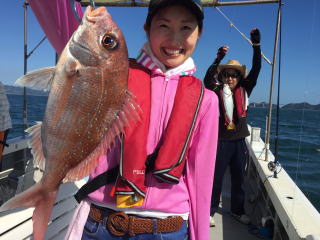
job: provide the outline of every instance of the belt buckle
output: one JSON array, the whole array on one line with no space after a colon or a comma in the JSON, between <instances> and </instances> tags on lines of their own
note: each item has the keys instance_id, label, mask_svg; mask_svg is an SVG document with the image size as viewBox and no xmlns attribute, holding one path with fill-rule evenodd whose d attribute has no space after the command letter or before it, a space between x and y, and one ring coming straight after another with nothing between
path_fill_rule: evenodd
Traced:
<instances>
[{"instance_id":1,"label":"belt buckle","mask_svg":"<svg viewBox=\"0 0 320 240\"><path fill-rule=\"evenodd\" d=\"M124 226L128 226L129 220L129 216L123 212L115 212L108 216L107 221L107 227L110 232L116 236L123 236L129 232L124 229L121 229L121 225L119 223L119 221L124 222ZM120 227L118 226L120 225Z\"/></svg>"}]
</instances>

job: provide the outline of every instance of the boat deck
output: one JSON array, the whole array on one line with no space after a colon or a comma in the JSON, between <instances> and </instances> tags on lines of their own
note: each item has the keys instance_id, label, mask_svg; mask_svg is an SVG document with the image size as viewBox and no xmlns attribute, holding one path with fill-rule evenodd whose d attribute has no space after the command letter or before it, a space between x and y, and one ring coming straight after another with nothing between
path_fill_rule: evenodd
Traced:
<instances>
[{"instance_id":1,"label":"boat deck","mask_svg":"<svg viewBox=\"0 0 320 240\"><path fill-rule=\"evenodd\" d=\"M245 208L253 223L252 225L244 225L238 222L229 215L230 195L230 174L226 172L223 186L223 190L220 208L215 217L216 226L211 228L210 239L217 240L249 240L262 239L285 240L320 239L320 214L309 201L288 175L284 169L278 173L278 178L271 178L271 173L267 166L269 162L264 160L264 144L260 137L258 141L254 140L248 145L249 155L245 185L246 197ZM13 193L18 193L26 189L33 184L35 176L37 179L41 174L40 169L34 167L31 160L25 169L25 164L29 158L24 158L27 138L20 141L11 143L9 148L5 148L6 154L1 158L12 165L5 166L7 170L0 172L0 204L4 201L2 191L7 192L8 188L1 189L2 186L8 186L12 183L2 182L11 179L15 181L11 189L17 189ZM73 196L77 190L83 184L83 180L73 183L66 183L62 184L53 211L51 220L49 223L47 234L45 239L56 240L64 239L65 233L73 215L73 212L77 204ZM0 213L0 240L24 239L27 240L32 239L32 208L25 209L13 209L12 212L6 212ZM254 225L260 226L261 232L264 236L258 236L251 233L258 230ZM15 170L22 171L23 169L24 175L13 174ZM269 218L269 225L261 227L262 223ZM270 161L274 161L272 153L269 156ZM19 159L23 159L23 165ZM248 143L251 141L247 139Z\"/></svg>"},{"instance_id":2,"label":"boat deck","mask_svg":"<svg viewBox=\"0 0 320 240\"><path fill-rule=\"evenodd\" d=\"M215 223L215 227L210 227L210 240L236 240L234 239L242 240L255 240L262 239L257 236L249 232L250 225L245 225L241 223L236 220L229 214L230 210L230 196L231 198L230 191L230 175L228 170L225 175L223 186L223 190L219 208L218 212L214 216Z\"/></svg>"}]
</instances>

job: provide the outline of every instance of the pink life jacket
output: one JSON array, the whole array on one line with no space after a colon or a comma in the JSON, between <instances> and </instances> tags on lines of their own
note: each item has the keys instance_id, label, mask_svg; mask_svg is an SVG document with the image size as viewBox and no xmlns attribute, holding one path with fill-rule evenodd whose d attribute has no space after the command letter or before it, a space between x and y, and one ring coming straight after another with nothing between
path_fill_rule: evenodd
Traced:
<instances>
[{"instance_id":1,"label":"pink life jacket","mask_svg":"<svg viewBox=\"0 0 320 240\"><path fill-rule=\"evenodd\" d=\"M238 119L241 118L246 117L247 115L247 105L246 107L247 100L247 96L244 88L242 87L236 87L233 91L233 99L235 106ZM227 126L229 125L231 121L227 115L226 112L223 102L224 102L223 95L223 91L221 88L219 92L220 94L220 100L222 104L221 104L225 120L225 125ZM237 125L234 123L233 121L234 125Z\"/></svg>"},{"instance_id":2,"label":"pink life jacket","mask_svg":"<svg viewBox=\"0 0 320 240\"><path fill-rule=\"evenodd\" d=\"M165 131L163 144L159 147L153 164L150 170L154 176L164 181L174 184L178 183L184 169L186 154L189 147L191 138L198 112L200 108L204 90L202 83L196 78L192 76L181 76L179 81L172 111L167 127ZM118 194L133 194L137 193L144 197L146 192L145 180L147 155L146 148L150 117L151 99L151 79L149 70L135 62L130 61L130 67L128 85L129 90L137 97L136 100L140 106L142 111L141 122L134 127L127 128L125 132L125 136L121 147L122 151L120 162L120 178L117 179L115 193Z\"/></svg>"}]
</instances>

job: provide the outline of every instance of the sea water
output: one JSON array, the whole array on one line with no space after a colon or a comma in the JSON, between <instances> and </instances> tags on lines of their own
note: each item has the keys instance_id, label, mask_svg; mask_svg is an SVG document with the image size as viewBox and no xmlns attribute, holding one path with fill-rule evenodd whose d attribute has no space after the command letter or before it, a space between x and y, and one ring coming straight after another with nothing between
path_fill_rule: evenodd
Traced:
<instances>
[{"instance_id":1,"label":"sea water","mask_svg":"<svg viewBox=\"0 0 320 240\"><path fill-rule=\"evenodd\" d=\"M320 111L299 109L280 109L279 114L278 137L278 160L283 167L319 212L320 212L320 136L320 130L319 126L320 122ZM266 117L268 113L268 108L250 108L248 114L248 122L251 126L260 127L261 129L261 138L264 140L266 125ZM276 135L276 113L275 109L272 113L272 119L270 143L270 149L275 155L275 148L274 144Z\"/></svg>"},{"instance_id":2,"label":"sea water","mask_svg":"<svg viewBox=\"0 0 320 240\"><path fill-rule=\"evenodd\" d=\"M320 111L304 110L280 109L279 116L278 151L278 160L293 180L305 194L318 211L320 211L320 180L320 115ZM24 134L23 111L23 96L19 95L12 95L8 94L8 98L10 103L10 114L12 119L13 127L9 133L9 139L20 136ZM27 109L28 126L34 125L36 121L42 121L47 101L47 97L43 96L27 96ZM248 114L248 123L252 126L261 128L261 138L264 140L266 125L266 117L268 112L268 108L250 108ZM271 144L271 151L275 154L274 146L276 114L274 110L272 113L273 118L272 121L270 142Z\"/></svg>"}]
</instances>

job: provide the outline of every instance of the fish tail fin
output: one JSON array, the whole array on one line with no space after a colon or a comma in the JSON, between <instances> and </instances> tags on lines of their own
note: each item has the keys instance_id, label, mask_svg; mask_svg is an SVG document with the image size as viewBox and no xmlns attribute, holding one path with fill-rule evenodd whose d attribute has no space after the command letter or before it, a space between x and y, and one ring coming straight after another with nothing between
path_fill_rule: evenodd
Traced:
<instances>
[{"instance_id":1,"label":"fish tail fin","mask_svg":"<svg viewBox=\"0 0 320 240\"><path fill-rule=\"evenodd\" d=\"M18 207L29 207L36 206L36 203L41 199L40 195L42 195L41 192L43 191L42 186L42 184L38 183L32 187L21 193L12 198L3 204L0 208L0 212L1 212L12 209Z\"/></svg>"},{"instance_id":2,"label":"fish tail fin","mask_svg":"<svg viewBox=\"0 0 320 240\"><path fill-rule=\"evenodd\" d=\"M48 222L51 215L52 207L56 197L57 191L49 192L44 190L44 184L38 183L32 187L25 191L17 195L5 203L0 207L0 212L4 211L18 207L35 207L32 219L33 219L34 235L34 240L39 240L44 239L45 234L47 227Z\"/></svg>"},{"instance_id":3,"label":"fish tail fin","mask_svg":"<svg viewBox=\"0 0 320 240\"><path fill-rule=\"evenodd\" d=\"M34 211L33 214L32 221L33 219L33 229L34 239L36 240L40 240L44 239L45 235L51 215L52 209L56 198L57 192L57 191L53 192L50 192L44 195L43 196L42 200L38 202Z\"/></svg>"}]
</instances>

